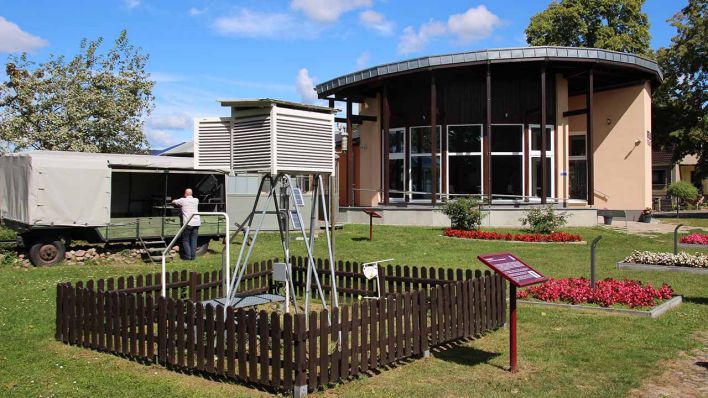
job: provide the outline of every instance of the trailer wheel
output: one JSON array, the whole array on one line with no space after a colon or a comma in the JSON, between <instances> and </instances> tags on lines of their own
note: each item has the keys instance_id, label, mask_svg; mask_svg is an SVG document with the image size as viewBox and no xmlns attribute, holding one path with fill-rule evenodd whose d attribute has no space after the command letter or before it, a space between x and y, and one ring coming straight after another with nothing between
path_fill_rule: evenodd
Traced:
<instances>
[{"instance_id":1,"label":"trailer wheel","mask_svg":"<svg viewBox=\"0 0 708 398\"><path fill-rule=\"evenodd\" d=\"M209 248L209 244L211 240L210 238L206 237L198 237L197 240L197 246L195 252L196 256L201 256L205 254L207 254Z\"/></svg>"},{"instance_id":2,"label":"trailer wheel","mask_svg":"<svg viewBox=\"0 0 708 398\"><path fill-rule=\"evenodd\" d=\"M66 249L64 243L60 240L41 240L33 243L29 249L29 258L33 265L38 266L50 266L61 262L64 258Z\"/></svg>"}]
</instances>

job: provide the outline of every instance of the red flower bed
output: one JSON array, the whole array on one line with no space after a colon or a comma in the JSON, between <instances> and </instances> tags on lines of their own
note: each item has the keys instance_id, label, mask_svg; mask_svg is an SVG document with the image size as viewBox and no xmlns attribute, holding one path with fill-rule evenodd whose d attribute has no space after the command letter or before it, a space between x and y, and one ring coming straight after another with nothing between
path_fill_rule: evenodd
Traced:
<instances>
[{"instance_id":1,"label":"red flower bed","mask_svg":"<svg viewBox=\"0 0 708 398\"><path fill-rule=\"evenodd\" d=\"M461 230L449 228L444 230L444 236L471 239L494 240L520 241L527 242L574 242L583 241L580 235L561 232L557 232L549 234L541 234L535 233L523 234L501 233L490 231L468 230Z\"/></svg>"},{"instance_id":2,"label":"red flower bed","mask_svg":"<svg viewBox=\"0 0 708 398\"><path fill-rule=\"evenodd\" d=\"M681 243L690 244L708 245L708 234L693 233L682 237L680 240Z\"/></svg>"},{"instance_id":3,"label":"red flower bed","mask_svg":"<svg viewBox=\"0 0 708 398\"><path fill-rule=\"evenodd\" d=\"M582 278L567 278L563 279L551 279L545 283L517 291L517 298L525 298L529 297L548 302L563 301L571 304L592 303L605 307L617 304L624 304L631 308L640 307L653 307L660 301L671 298L673 291L671 287L665 283L658 290L649 283L643 286L641 282L632 280L618 280L610 278L596 282L596 291L591 289L589 280Z\"/></svg>"}]
</instances>

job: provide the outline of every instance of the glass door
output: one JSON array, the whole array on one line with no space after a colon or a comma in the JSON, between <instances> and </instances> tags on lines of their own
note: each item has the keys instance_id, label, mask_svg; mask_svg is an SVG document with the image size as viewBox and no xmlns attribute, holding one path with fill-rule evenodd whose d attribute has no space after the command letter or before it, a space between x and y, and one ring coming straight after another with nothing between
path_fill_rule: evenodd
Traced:
<instances>
[{"instance_id":1,"label":"glass door","mask_svg":"<svg viewBox=\"0 0 708 398\"><path fill-rule=\"evenodd\" d=\"M569 137L569 195L570 199L576 199L587 200L587 171L586 138L585 132L570 132Z\"/></svg>"},{"instance_id":2,"label":"glass door","mask_svg":"<svg viewBox=\"0 0 708 398\"><path fill-rule=\"evenodd\" d=\"M530 188L529 196L540 198L542 191L541 143L541 134L540 125L529 125L529 152ZM553 160L554 154L554 127L551 125L546 125L546 159L547 171L546 176L548 184L546 195L549 197L555 197L554 164Z\"/></svg>"},{"instance_id":3,"label":"glass door","mask_svg":"<svg viewBox=\"0 0 708 398\"><path fill-rule=\"evenodd\" d=\"M405 173L406 165L405 152L406 147L405 128L389 129L389 198L393 201L403 201L405 192Z\"/></svg>"},{"instance_id":4,"label":"glass door","mask_svg":"<svg viewBox=\"0 0 708 398\"><path fill-rule=\"evenodd\" d=\"M483 190L482 131L482 125L447 125L447 132L448 154L448 170L447 181L449 194L454 197L457 195L468 194L477 195L482 194Z\"/></svg>"},{"instance_id":5,"label":"glass door","mask_svg":"<svg viewBox=\"0 0 708 398\"><path fill-rule=\"evenodd\" d=\"M435 179L437 186L438 199L440 198L441 186L441 154L442 149L441 142L441 126L437 126L437 135L436 176L433 180L432 171L432 157L430 141L430 126L410 127L409 141L410 149L410 172L409 191L411 191L411 200L430 200L432 196L432 184Z\"/></svg>"},{"instance_id":6,"label":"glass door","mask_svg":"<svg viewBox=\"0 0 708 398\"><path fill-rule=\"evenodd\" d=\"M524 176L523 147L523 135L524 125L520 124L499 124L491 126L491 192L493 197L502 200L510 200L521 199L523 196Z\"/></svg>"}]
</instances>

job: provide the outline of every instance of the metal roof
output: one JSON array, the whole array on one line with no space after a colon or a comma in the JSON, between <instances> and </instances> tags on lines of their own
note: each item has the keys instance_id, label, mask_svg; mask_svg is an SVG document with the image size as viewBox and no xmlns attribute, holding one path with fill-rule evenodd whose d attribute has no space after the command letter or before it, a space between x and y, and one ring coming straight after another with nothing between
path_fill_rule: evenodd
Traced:
<instances>
[{"instance_id":1,"label":"metal roof","mask_svg":"<svg viewBox=\"0 0 708 398\"><path fill-rule=\"evenodd\" d=\"M69 164L80 165L83 167L106 168L112 167L142 169L169 169L190 170L194 170L194 163L193 158L133 154L91 153L84 152L50 151L39 150L23 152L3 154L2 157L26 157L34 160L45 161L61 161Z\"/></svg>"},{"instance_id":2,"label":"metal roof","mask_svg":"<svg viewBox=\"0 0 708 398\"><path fill-rule=\"evenodd\" d=\"M218 100L222 106L231 107L258 108L269 107L273 105L289 108L311 111L330 113L336 113L340 110L327 107L309 104L300 103L283 100L267 98L260 98L256 99L226 99Z\"/></svg>"},{"instance_id":3,"label":"metal roof","mask_svg":"<svg viewBox=\"0 0 708 398\"><path fill-rule=\"evenodd\" d=\"M423 57L376 66L329 80L316 86L315 91L319 94L371 79L397 73L414 71L418 69L433 68L448 65L471 63L500 63L518 61L537 61L541 60L558 61L582 61L595 60L599 62L617 63L644 69L655 74L660 81L662 77L661 72L656 62L637 55L607 50L591 48L547 46L523 47L499 49L490 49L475 51Z\"/></svg>"}]
</instances>

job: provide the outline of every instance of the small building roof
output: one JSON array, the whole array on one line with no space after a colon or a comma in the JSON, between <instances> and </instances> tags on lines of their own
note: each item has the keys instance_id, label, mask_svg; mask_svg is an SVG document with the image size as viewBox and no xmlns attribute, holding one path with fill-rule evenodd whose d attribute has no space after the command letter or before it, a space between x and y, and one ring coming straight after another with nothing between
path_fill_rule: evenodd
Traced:
<instances>
[{"instance_id":1,"label":"small building roof","mask_svg":"<svg viewBox=\"0 0 708 398\"><path fill-rule=\"evenodd\" d=\"M155 155L162 156L193 156L194 152L194 144L193 139L167 148L157 152Z\"/></svg>"},{"instance_id":2,"label":"small building roof","mask_svg":"<svg viewBox=\"0 0 708 398\"><path fill-rule=\"evenodd\" d=\"M325 96L337 91L341 88L392 75L466 64L503 63L526 61L564 61L593 62L616 65L639 69L654 75L657 81L661 81L662 77L660 69L655 61L633 54L594 48L562 47L556 46L539 46L537 47L524 47L497 49L489 49L474 51L421 57L387 64L379 65L335 78L317 85L314 89L320 97Z\"/></svg>"},{"instance_id":3,"label":"small building roof","mask_svg":"<svg viewBox=\"0 0 708 398\"><path fill-rule=\"evenodd\" d=\"M253 108L260 108L269 107L274 105L287 108L327 113L336 113L340 111L337 109L317 105L300 103L283 100L267 98L260 98L256 99L223 99L219 100L221 105L227 107L246 108L244 109Z\"/></svg>"}]
</instances>

